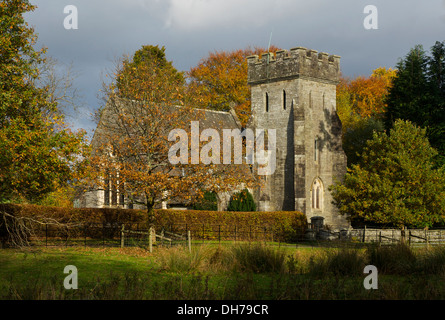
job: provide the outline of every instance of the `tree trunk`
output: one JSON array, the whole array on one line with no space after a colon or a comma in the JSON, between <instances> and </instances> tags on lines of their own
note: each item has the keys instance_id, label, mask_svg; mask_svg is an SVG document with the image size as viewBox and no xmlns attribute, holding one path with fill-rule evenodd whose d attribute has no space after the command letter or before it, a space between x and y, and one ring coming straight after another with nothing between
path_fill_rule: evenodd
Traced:
<instances>
[{"instance_id":1,"label":"tree trunk","mask_svg":"<svg viewBox=\"0 0 445 320\"><path fill-rule=\"evenodd\" d=\"M149 229L153 227L154 227L155 222L155 218L154 203L153 198L147 195L146 198L147 216L147 228Z\"/></svg>"}]
</instances>

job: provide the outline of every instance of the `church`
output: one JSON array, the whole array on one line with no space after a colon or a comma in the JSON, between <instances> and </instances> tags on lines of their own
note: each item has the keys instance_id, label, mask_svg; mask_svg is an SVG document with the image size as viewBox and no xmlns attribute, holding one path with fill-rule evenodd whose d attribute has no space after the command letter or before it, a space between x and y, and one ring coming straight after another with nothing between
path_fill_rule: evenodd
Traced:
<instances>
[{"instance_id":1,"label":"church","mask_svg":"<svg viewBox=\"0 0 445 320\"><path fill-rule=\"evenodd\" d=\"M251 87L251 117L247 125L249 129L275 130L276 136L275 169L272 174L263 176L264 182L261 187L251 190L259 211L299 211L305 213L309 221L312 217L322 217L325 225L338 229L348 227L349 224L345 217L338 214L328 187L341 179L346 172L346 157L342 147L342 126L336 111L336 88L340 73L340 57L299 47L288 50L282 50L275 53L265 53L261 57L251 56L247 58L248 68L248 83ZM128 207L122 194L112 188L103 190L90 190L81 197L79 205L83 207ZM229 129L243 129L234 111L225 112L208 110L201 110L199 121L201 128L223 127ZM217 195L219 200L218 209L224 211L230 198L230 194ZM101 133L104 129L100 121L92 140L92 148L101 138ZM178 204L163 202L162 208L178 208ZM112 117L105 108L102 117Z\"/></svg>"}]
</instances>

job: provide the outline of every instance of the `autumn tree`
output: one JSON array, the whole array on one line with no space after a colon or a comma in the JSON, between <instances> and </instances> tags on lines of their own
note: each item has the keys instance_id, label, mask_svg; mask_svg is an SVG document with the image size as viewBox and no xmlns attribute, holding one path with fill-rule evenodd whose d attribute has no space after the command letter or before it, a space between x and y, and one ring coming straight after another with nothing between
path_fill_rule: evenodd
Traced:
<instances>
[{"instance_id":1,"label":"autumn tree","mask_svg":"<svg viewBox=\"0 0 445 320\"><path fill-rule=\"evenodd\" d=\"M66 185L68 181L76 179L78 173L82 173L83 163L81 155L87 149L84 143L85 131L73 132L65 125L63 114L59 111L57 102L51 100L46 89L36 86L40 75L38 66L45 62L45 49L35 50L36 36L33 29L29 27L23 18L23 14L36 9L27 0L8 0L0 2L0 157L0 202L18 201L22 199L29 202L36 202L60 186Z\"/></svg>"},{"instance_id":2,"label":"autumn tree","mask_svg":"<svg viewBox=\"0 0 445 320\"><path fill-rule=\"evenodd\" d=\"M260 55L269 50L260 48L247 48L231 51L218 51L209 53L208 57L203 58L196 67L191 68L187 75L189 82L186 95L187 103L195 107L224 111L228 111L232 106L239 117L241 124L245 126L251 114L250 87L247 83L247 57L251 55ZM270 46L269 51L275 53L278 49L276 46Z\"/></svg>"},{"instance_id":3,"label":"autumn tree","mask_svg":"<svg viewBox=\"0 0 445 320\"><path fill-rule=\"evenodd\" d=\"M204 114L200 111L183 105L182 89L183 81L175 70L162 53L165 49L153 51L143 47L143 62L138 62L140 50L131 59L125 59L118 65L114 75L116 81L104 85L104 89L106 105L102 112L100 122L95 134L99 137L93 144L94 152L91 158L92 167L91 171L97 174L92 181L102 189L113 188L117 190L133 203L147 207L147 219L150 226L154 221L154 207L162 201L177 199L191 203L206 192L218 192L231 190L242 183L248 183L249 177L245 175L245 166L197 163L193 162L193 154L207 141L198 135L198 147L192 143L191 122L204 119ZM186 142L181 149L171 152L172 144ZM207 149L209 154L218 157L215 150ZM181 158L180 162L172 161L172 156ZM184 130L185 136L180 135L179 129Z\"/></svg>"},{"instance_id":4,"label":"autumn tree","mask_svg":"<svg viewBox=\"0 0 445 320\"><path fill-rule=\"evenodd\" d=\"M358 155L362 152L367 140L371 139L374 130L381 131L384 129L383 120L387 107L386 100L392 81L396 74L396 70L383 68L376 68L369 77L365 77L361 76L354 79L349 79L342 76L337 87L337 112L342 122L343 128L343 147L347 156L349 165L356 163L359 159Z\"/></svg>"},{"instance_id":5,"label":"autumn tree","mask_svg":"<svg viewBox=\"0 0 445 320\"><path fill-rule=\"evenodd\" d=\"M388 134L384 132L374 133L373 139L368 141L358 164L352 165L345 177L343 183L338 183L330 188L340 213L348 216L352 222L361 222L393 226L401 228L405 227L422 228L442 224L445 220L443 209L445 205L445 173L443 169L435 169L433 160L437 152L430 144L426 136L426 131L414 125L408 121L397 120Z\"/></svg>"}]
</instances>

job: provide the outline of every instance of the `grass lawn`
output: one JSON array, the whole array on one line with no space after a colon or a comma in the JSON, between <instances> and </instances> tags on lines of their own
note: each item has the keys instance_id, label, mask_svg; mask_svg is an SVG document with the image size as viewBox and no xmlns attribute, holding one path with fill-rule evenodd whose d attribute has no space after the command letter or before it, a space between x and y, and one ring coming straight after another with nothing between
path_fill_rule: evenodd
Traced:
<instances>
[{"instance_id":1,"label":"grass lawn","mask_svg":"<svg viewBox=\"0 0 445 320\"><path fill-rule=\"evenodd\" d=\"M383 250L350 249L346 250L328 249L306 246L284 246L278 247L247 245L220 246L216 245L195 245L191 253L185 248L156 248L152 254L143 249L135 248L44 248L29 250L6 249L0 250L0 299L24 299L28 300L49 299L100 299L167 300L174 299L250 300L351 299L445 299L445 249L425 252L415 252L397 249L394 253ZM372 259L379 266L378 290L366 290L363 285L364 278L363 267ZM72 264L78 269L78 290L68 290L64 288L64 267Z\"/></svg>"}]
</instances>

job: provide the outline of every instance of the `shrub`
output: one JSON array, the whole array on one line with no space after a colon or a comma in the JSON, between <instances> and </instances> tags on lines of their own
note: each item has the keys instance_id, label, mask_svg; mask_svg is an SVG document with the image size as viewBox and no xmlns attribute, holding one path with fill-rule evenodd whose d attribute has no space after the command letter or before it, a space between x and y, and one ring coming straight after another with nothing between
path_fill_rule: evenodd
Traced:
<instances>
[{"instance_id":1,"label":"shrub","mask_svg":"<svg viewBox=\"0 0 445 320\"><path fill-rule=\"evenodd\" d=\"M376 266L380 273L387 274L398 274L402 275L411 273L415 270L417 261L416 256L408 245L402 243L398 243L400 244L385 246L380 246L374 245L369 247L367 251L368 258L369 260L369 264Z\"/></svg>"},{"instance_id":2,"label":"shrub","mask_svg":"<svg viewBox=\"0 0 445 320\"><path fill-rule=\"evenodd\" d=\"M204 261L205 255L201 247L194 247L190 253L187 248L179 247L173 247L173 248L162 250L159 255L158 260L160 264L161 269L171 272L188 273L193 272L198 270Z\"/></svg>"},{"instance_id":3,"label":"shrub","mask_svg":"<svg viewBox=\"0 0 445 320\"><path fill-rule=\"evenodd\" d=\"M251 245L246 244L235 246L233 248L233 255L235 259L235 264L239 271L256 273L275 272L283 272L285 269L286 256L283 251L279 250L256 243Z\"/></svg>"},{"instance_id":4,"label":"shrub","mask_svg":"<svg viewBox=\"0 0 445 320\"><path fill-rule=\"evenodd\" d=\"M256 211L256 205L253 198L252 194L246 189L234 194L231 199L228 206L227 210L230 211L241 211L243 212Z\"/></svg>"},{"instance_id":5,"label":"shrub","mask_svg":"<svg viewBox=\"0 0 445 320\"><path fill-rule=\"evenodd\" d=\"M202 199L193 205L193 209L196 210L218 211L217 199L217 197L216 193L212 192L205 192Z\"/></svg>"},{"instance_id":6,"label":"shrub","mask_svg":"<svg viewBox=\"0 0 445 320\"><path fill-rule=\"evenodd\" d=\"M425 251L418 259L418 270L426 274L445 274L445 247L440 246L438 247L434 247L430 249Z\"/></svg>"},{"instance_id":7,"label":"shrub","mask_svg":"<svg viewBox=\"0 0 445 320\"><path fill-rule=\"evenodd\" d=\"M309 274L316 276L325 276L330 274L340 276L356 276L362 274L363 270L366 265L366 260L364 255L359 250L351 248L342 248L337 250L325 250L325 254L317 259L311 259L309 265Z\"/></svg>"}]
</instances>

